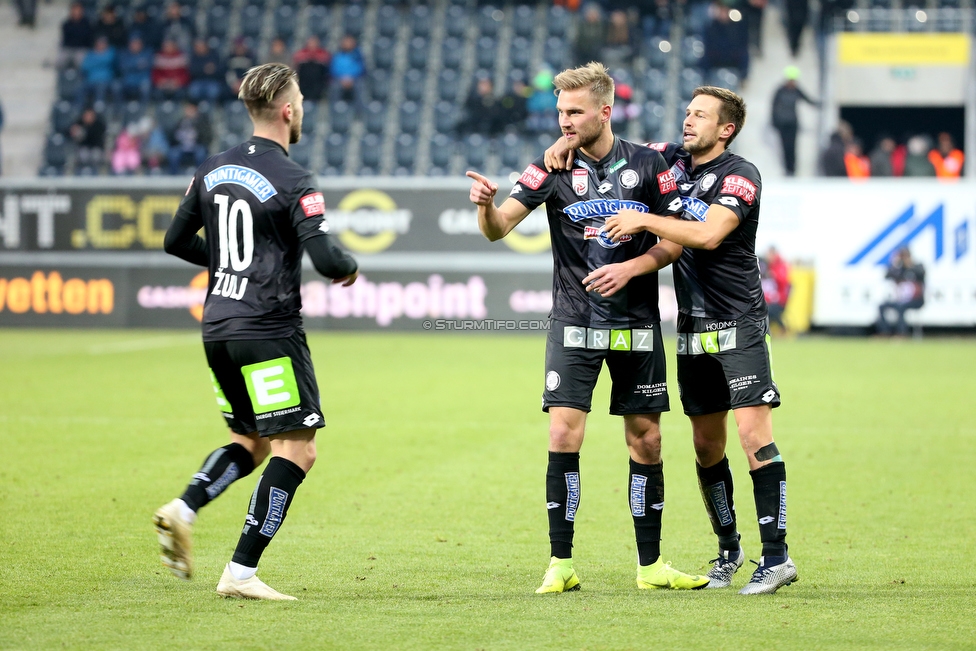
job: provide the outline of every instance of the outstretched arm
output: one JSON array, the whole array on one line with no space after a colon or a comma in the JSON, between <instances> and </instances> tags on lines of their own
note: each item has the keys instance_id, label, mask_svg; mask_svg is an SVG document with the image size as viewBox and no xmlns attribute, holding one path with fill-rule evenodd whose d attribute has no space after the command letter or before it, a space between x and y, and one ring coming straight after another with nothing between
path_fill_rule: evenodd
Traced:
<instances>
[{"instance_id":1,"label":"outstretched arm","mask_svg":"<svg viewBox=\"0 0 976 651\"><path fill-rule=\"evenodd\" d=\"M508 198L499 208L494 205L494 198L499 186L485 177L472 171L467 171L466 175L473 180L469 195L470 201L478 206L478 216L479 228L489 241L496 241L504 237L522 221L531 211L516 199Z\"/></svg>"},{"instance_id":2,"label":"outstretched arm","mask_svg":"<svg viewBox=\"0 0 976 651\"><path fill-rule=\"evenodd\" d=\"M662 239L670 241L685 247L712 250L718 247L724 240L739 224L739 219L735 213L723 206L713 204L707 210L704 221L691 221L665 217L625 209L606 220L606 232L615 242L624 235L630 235L645 231L653 233Z\"/></svg>"},{"instance_id":3,"label":"outstretched arm","mask_svg":"<svg viewBox=\"0 0 976 651\"><path fill-rule=\"evenodd\" d=\"M609 297L627 285L632 278L656 271L676 261L683 250L681 246L666 240L662 240L642 255L622 262L605 265L595 270L583 279L587 291L593 291L604 297Z\"/></svg>"}]
</instances>

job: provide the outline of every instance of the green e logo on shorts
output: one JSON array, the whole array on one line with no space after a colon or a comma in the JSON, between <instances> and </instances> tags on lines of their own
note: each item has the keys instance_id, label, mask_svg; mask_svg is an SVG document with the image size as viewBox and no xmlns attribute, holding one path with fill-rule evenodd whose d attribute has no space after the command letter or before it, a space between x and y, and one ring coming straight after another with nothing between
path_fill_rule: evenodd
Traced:
<instances>
[{"instance_id":1,"label":"green e logo on shorts","mask_svg":"<svg viewBox=\"0 0 976 651\"><path fill-rule=\"evenodd\" d=\"M217 403L222 412L229 413L233 413L232 409L229 404L212 370L210 370L210 376Z\"/></svg>"},{"instance_id":2,"label":"green e logo on shorts","mask_svg":"<svg viewBox=\"0 0 976 651\"><path fill-rule=\"evenodd\" d=\"M254 414L260 414L280 409L299 405L301 401L294 374L291 359L287 357L283 357L245 366L241 369L252 404Z\"/></svg>"}]
</instances>

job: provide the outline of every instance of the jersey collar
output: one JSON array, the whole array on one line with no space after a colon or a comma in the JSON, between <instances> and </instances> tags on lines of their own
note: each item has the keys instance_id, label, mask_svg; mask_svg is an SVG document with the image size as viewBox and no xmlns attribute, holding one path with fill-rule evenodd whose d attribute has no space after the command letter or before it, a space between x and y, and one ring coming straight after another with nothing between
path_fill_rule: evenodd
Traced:
<instances>
[{"instance_id":1,"label":"jersey collar","mask_svg":"<svg viewBox=\"0 0 976 651\"><path fill-rule=\"evenodd\" d=\"M272 150L276 149L286 156L288 156L288 152L278 143L272 140L257 136L253 136L246 142L253 144L261 150Z\"/></svg>"},{"instance_id":2,"label":"jersey collar","mask_svg":"<svg viewBox=\"0 0 976 651\"><path fill-rule=\"evenodd\" d=\"M717 157L705 163L696 166L692 172L692 176L698 176L702 172L711 168L727 160L731 153L727 148Z\"/></svg>"}]
</instances>

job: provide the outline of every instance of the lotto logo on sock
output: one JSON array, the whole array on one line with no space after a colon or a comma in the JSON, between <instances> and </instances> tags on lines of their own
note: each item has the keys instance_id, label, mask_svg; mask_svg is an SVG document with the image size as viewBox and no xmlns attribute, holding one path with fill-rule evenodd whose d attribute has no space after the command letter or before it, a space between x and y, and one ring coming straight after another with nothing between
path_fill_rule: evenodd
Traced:
<instances>
[{"instance_id":1,"label":"lotto logo on sock","mask_svg":"<svg viewBox=\"0 0 976 651\"><path fill-rule=\"evenodd\" d=\"M270 538L274 535L283 520L285 508L289 493L271 486L269 498L269 509L259 533Z\"/></svg>"},{"instance_id":2,"label":"lotto logo on sock","mask_svg":"<svg viewBox=\"0 0 976 651\"><path fill-rule=\"evenodd\" d=\"M572 522L575 520L576 511L578 507L580 496L580 481L578 472L565 473L565 477L568 494L567 499L565 520Z\"/></svg>"},{"instance_id":3,"label":"lotto logo on sock","mask_svg":"<svg viewBox=\"0 0 976 651\"><path fill-rule=\"evenodd\" d=\"M643 517L645 514L645 492L647 481L647 476L634 474L631 478L630 495L630 503L633 517Z\"/></svg>"}]
</instances>

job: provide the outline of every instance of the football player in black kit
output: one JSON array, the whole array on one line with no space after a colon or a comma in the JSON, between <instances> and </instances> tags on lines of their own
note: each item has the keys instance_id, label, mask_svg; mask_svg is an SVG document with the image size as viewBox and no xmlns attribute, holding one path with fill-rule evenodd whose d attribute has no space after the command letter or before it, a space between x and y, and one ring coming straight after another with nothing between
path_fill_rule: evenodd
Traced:
<instances>
[{"instance_id":1,"label":"football player in black kit","mask_svg":"<svg viewBox=\"0 0 976 651\"><path fill-rule=\"evenodd\" d=\"M162 563L181 579L192 576L192 528L198 510L221 494L234 481L251 473L270 453L272 457L255 487L238 545L216 588L225 597L277 600L294 600L262 583L255 574L262 553L282 524L296 491L315 461L315 432L324 425L317 384L302 325L300 287L303 249L321 274L345 285L353 284L358 274L356 261L338 247L324 218L324 201L310 173L288 158L288 146L301 138L303 106L295 72L283 64L271 63L249 69L239 92L254 125L254 136L244 143L210 158L196 171L165 238L165 250L192 263L209 267L210 279L203 314L203 341L217 402L231 431L231 443L212 452L180 497L159 508L153 518L160 544ZM202 226L206 240L195 234Z\"/></svg>"},{"instance_id":2,"label":"football player in black kit","mask_svg":"<svg viewBox=\"0 0 976 651\"><path fill-rule=\"evenodd\" d=\"M780 395L772 376L769 351L769 328L755 248L762 180L755 166L727 149L745 123L745 105L740 96L726 89L705 86L695 90L684 121L682 143L651 143L648 147L662 152L676 179L685 209L680 219L625 210L607 220L607 232L614 241L648 231L685 247L674 266L674 279L679 308L677 358L679 388L684 411L691 418L699 481L705 506L719 542L719 555L708 574L711 588L727 587L745 559L737 529L730 471L726 451L728 410L733 411L741 444L750 466L763 553L750 580L739 594L769 594L797 579L796 567L789 556L786 541L786 471L772 434L772 408L780 406ZM601 268L585 279L591 289L611 296L642 275L662 268L658 260L648 256ZM573 144L562 140L547 151L546 162L555 169L567 166Z\"/></svg>"},{"instance_id":3,"label":"football player in black kit","mask_svg":"<svg viewBox=\"0 0 976 651\"><path fill-rule=\"evenodd\" d=\"M669 409L663 341L661 337L656 274L647 274L609 298L585 291L584 277L604 265L648 254L663 266L675 259L681 248L647 233L611 241L605 233L604 219L625 207L647 213L676 214L681 207L673 175L658 152L614 137L610 127L614 85L603 64L591 63L555 76L559 124L566 138L577 142L578 151L570 171L549 174L544 170L542 156L528 166L502 206L493 205L498 186L473 171L466 174L473 179L469 199L478 206L479 227L492 242L505 236L535 208L546 203L554 261L552 322L546 349L546 370L543 409L549 413L549 460L545 484L551 549L550 564L538 593L559 593L580 588L572 560L574 521L580 502L579 456L593 391L604 361L613 379L610 413L624 416L625 439L630 453L629 497L638 550L637 586L642 589L697 589L709 583L707 577L684 574L660 557L661 519L664 502L664 482L661 458L660 413Z\"/></svg>"}]
</instances>

